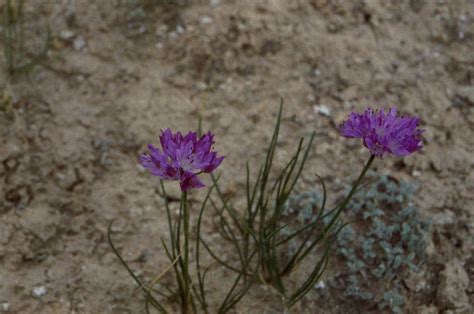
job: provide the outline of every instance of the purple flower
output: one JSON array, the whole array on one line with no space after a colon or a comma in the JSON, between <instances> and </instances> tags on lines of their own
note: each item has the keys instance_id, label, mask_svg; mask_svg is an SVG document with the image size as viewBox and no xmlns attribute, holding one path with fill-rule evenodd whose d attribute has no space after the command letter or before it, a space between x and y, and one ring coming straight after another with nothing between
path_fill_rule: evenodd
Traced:
<instances>
[{"instance_id":1,"label":"purple flower","mask_svg":"<svg viewBox=\"0 0 474 314\"><path fill-rule=\"evenodd\" d=\"M408 155L422 148L422 142L421 135L424 130L418 129L419 123L419 118L398 116L396 108L392 108L385 114L384 110L376 111L367 108L363 114L352 112L348 119L341 125L340 129L343 136L351 138L362 138L364 144L370 151L374 155L381 158L387 153L392 154L399 157Z\"/></svg>"},{"instance_id":2,"label":"purple flower","mask_svg":"<svg viewBox=\"0 0 474 314\"><path fill-rule=\"evenodd\" d=\"M219 166L224 158L224 156L218 157L216 152L212 150L213 140L214 135L210 132L206 133L198 139L196 132L190 132L184 136L179 132L174 133L169 129L165 129L160 136L160 140L162 151L150 144L148 146L149 154L142 154L139 159L142 166L152 174L166 180L180 180L181 191L186 191L191 188L199 189L205 186L203 182L199 179L197 175L203 172L210 173Z\"/></svg>"}]
</instances>

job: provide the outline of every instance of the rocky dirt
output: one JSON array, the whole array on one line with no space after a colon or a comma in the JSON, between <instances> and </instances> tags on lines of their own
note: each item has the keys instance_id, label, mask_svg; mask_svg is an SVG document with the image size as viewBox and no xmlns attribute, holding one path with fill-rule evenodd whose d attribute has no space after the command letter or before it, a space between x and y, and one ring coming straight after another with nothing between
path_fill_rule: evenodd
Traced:
<instances>
[{"instance_id":1,"label":"rocky dirt","mask_svg":"<svg viewBox=\"0 0 474 314\"><path fill-rule=\"evenodd\" d=\"M433 224L421 279L429 283L416 289L407 284L407 293L413 296L404 307L406 313L472 313L474 301L474 262L473 251L474 219L474 2L452 1L222 0L182 1L171 5L144 0L140 10L124 1L28 1L26 8L31 51L36 50L45 20L51 25L53 40L48 56L28 74L6 77L4 59L0 57L2 104L8 103L0 115L0 312L19 313L143 313L144 305L134 283L116 259L107 242L106 230L112 220L115 243L133 268L150 278L169 265L159 239L167 232L162 199L157 193L158 182L137 165L137 157L150 142L156 143L161 128L185 131L196 128L198 119L216 134L216 149L227 157L220 168L224 192L238 201L244 199L245 161L249 161L255 173L270 137L280 98L286 103L276 166L280 169L295 147L299 138L316 130L315 146L298 189L316 188L315 171L325 179L333 200L362 167L368 153L359 142L339 137L337 127L351 110L397 106L403 113L421 116L426 145L421 152L400 160L389 157L376 161L374 169L401 179L420 183L415 203ZM240 313L284 312L275 298L266 298L264 287L242 300L235 310ZM315 288L293 312L343 313L338 304L319 298ZM359 303L353 307L353 313L377 312ZM226 281L226 273L216 272L214 283ZM179 197L175 183L167 187L173 197ZM204 190L192 194L194 200L202 199Z\"/></svg>"}]
</instances>

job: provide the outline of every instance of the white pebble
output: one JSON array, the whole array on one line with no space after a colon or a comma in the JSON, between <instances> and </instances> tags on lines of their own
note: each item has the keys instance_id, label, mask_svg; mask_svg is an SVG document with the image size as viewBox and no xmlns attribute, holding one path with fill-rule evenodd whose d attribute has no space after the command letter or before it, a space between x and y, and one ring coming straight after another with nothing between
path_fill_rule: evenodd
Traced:
<instances>
[{"instance_id":1,"label":"white pebble","mask_svg":"<svg viewBox=\"0 0 474 314\"><path fill-rule=\"evenodd\" d=\"M183 34L185 29L184 28L183 26L179 25L176 27L176 32L179 34Z\"/></svg>"},{"instance_id":2,"label":"white pebble","mask_svg":"<svg viewBox=\"0 0 474 314\"><path fill-rule=\"evenodd\" d=\"M86 45L85 39L81 36L78 36L73 42L74 49L80 51L78 50L82 50Z\"/></svg>"},{"instance_id":3,"label":"white pebble","mask_svg":"<svg viewBox=\"0 0 474 314\"><path fill-rule=\"evenodd\" d=\"M421 172L417 170L413 170L412 173L413 176L415 177L419 177L421 174Z\"/></svg>"},{"instance_id":4,"label":"white pebble","mask_svg":"<svg viewBox=\"0 0 474 314\"><path fill-rule=\"evenodd\" d=\"M427 286L427 285L426 281L422 280L416 285L415 290L417 292L421 290L424 290Z\"/></svg>"},{"instance_id":5,"label":"white pebble","mask_svg":"<svg viewBox=\"0 0 474 314\"><path fill-rule=\"evenodd\" d=\"M211 17L207 16L203 16L200 20L202 24L209 24L213 22L211 21L213 21Z\"/></svg>"},{"instance_id":6,"label":"white pebble","mask_svg":"<svg viewBox=\"0 0 474 314\"><path fill-rule=\"evenodd\" d=\"M200 82L202 81L196 83L196 85L197 89L201 91L204 91L208 89L208 85L204 82Z\"/></svg>"},{"instance_id":7,"label":"white pebble","mask_svg":"<svg viewBox=\"0 0 474 314\"><path fill-rule=\"evenodd\" d=\"M10 307L10 303L6 302L5 302L3 303L2 304L2 310L6 312L7 311L9 311Z\"/></svg>"},{"instance_id":8,"label":"white pebble","mask_svg":"<svg viewBox=\"0 0 474 314\"><path fill-rule=\"evenodd\" d=\"M210 0L210 5L212 6L216 6L220 4L221 0Z\"/></svg>"},{"instance_id":9,"label":"white pebble","mask_svg":"<svg viewBox=\"0 0 474 314\"><path fill-rule=\"evenodd\" d=\"M322 281L320 281L314 285L314 288L317 289L324 289L326 286L324 282L325 281L320 280Z\"/></svg>"},{"instance_id":10,"label":"white pebble","mask_svg":"<svg viewBox=\"0 0 474 314\"><path fill-rule=\"evenodd\" d=\"M71 40L75 35L74 32L73 32L69 30L62 30L59 34L60 39L67 41Z\"/></svg>"},{"instance_id":11,"label":"white pebble","mask_svg":"<svg viewBox=\"0 0 474 314\"><path fill-rule=\"evenodd\" d=\"M40 287L34 287L32 292L33 296L37 297L41 297L45 295L47 292L47 291L46 287L42 286L38 286Z\"/></svg>"},{"instance_id":12,"label":"white pebble","mask_svg":"<svg viewBox=\"0 0 474 314\"><path fill-rule=\"evenodd\" d=\"M146 171L146 169L140 164L135 165L137 166L137 170L141 173L145 173Z\"/></svg>"},{"instance_id":13,"label":"white pebble","mask_svg":"<svg viewBox=\"0 0 474 314\"><path fill-rule=\"evenodd\" d=\"M318 113L324 116L330 116L331 113L329 108L327 106L323 105L317 105L313 107L315 113Z\"/></svg>"}]
</instances>

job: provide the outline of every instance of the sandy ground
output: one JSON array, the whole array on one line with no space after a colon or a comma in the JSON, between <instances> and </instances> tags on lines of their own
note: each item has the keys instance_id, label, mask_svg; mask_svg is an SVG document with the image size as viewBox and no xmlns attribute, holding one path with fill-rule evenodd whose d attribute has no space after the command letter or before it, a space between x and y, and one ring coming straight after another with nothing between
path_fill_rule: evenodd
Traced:
<instances>
[{"instance_id":1,"label":"sandy ground","mask_svg":"<svg viewBox=\"0 0 474 314\"><path fill-rule=\"evenodd\" d=\"M131 7L118 1L70 1L30 1L27 7L34 39L30 42L34 50L46 20L53 31L53 45L46 58L29 74L9 79L2 73L2 93L11 100L13 111L0 112L0 312L21 313L144 313L142 296L133 293L136 287L112 253L106 238L107 225L114 220L114 241L132 267L150 278L168 265L159 238L167 233L162 199L156 193L158 181L147 174L137 165L137 155L145 150L147 142L157 143L159 131L167 127L183 131L197 128L198 117L202 117L204 127L216 133L216 149L227 157L220 169L224 191L238 203L244 199L245 161L251 162L254 174L270 137L280 97L286 102L276 167L281 168L300 138L316 130L315 146L298 189L304 190L316 186L315 171L325 178L332 196L348 184L367 158L367 152L359 142L342 138L336 129L350 110L396 105L403 113L421 116L426 145L421 152L400 160L391 157L376 161L376 170L421 185L414 202L433 223L423 273L432 283L418 292L406 287L405 294L424 296L409 299L403 310L408 313L471 313L474 300L473 216L474 212L474 3L470 1L426 1L236 0L190 1L177 5L153 5L153 1L145 1L145 16L133 16ZM265 297L266 289L258 287L235 308L238 313L275 313L284 311L274 297ZM345 313L333 299L321 299L315 289L293 312ZM378 312L368 305L354 303L352 313ZM213 277L217 289L230 275L218 270ZM175 184L169 184L170 195L180 196ZM191 198L200 200L206 192L198 191Z\"/></svg>"}]
</instances>

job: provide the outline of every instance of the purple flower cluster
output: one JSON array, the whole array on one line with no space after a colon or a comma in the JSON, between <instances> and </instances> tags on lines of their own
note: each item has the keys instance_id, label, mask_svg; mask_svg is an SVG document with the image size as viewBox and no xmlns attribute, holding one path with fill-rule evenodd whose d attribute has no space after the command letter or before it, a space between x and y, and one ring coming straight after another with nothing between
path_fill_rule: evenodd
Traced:
<instances>
[{"instance_id":1,"label":"purple flower cluster","mask_svg":"<svg viewBox=\"0 0 474 314\"><path fill-rule=\"evenodd\" d=\"M184 136L179 132L174 133L169 129L165 129L160 136L160 140L162 151L150 144L148 145L149 153L140 155L140 164L152 174L166 180L179 180L182 192L192 188L197 189L205 186L203 182L196 176L202 173L210 173L220 165L225 156L218 157L216 152L212 150L213 140L214 135L210 132L206 133L198 139L196 132L190 132Z\"/></svg>"},{"instance_id":2,"label":"purple flower cluster","mask_svg":"<svg viewBox=\"0 0 474 314\"><path fill-rule=\"evenodd\" d=\"M396 108L391 108L386 114L382 108L379 112L368 109L361 113L357 113L353 112L349 115L349 119L342 124L340 128L342 136L353 138L362 138L364 144L370 151L374 155L381 158L387 153L397 156L405 156L414 152L422 148L422 142L421 135L423 130L418 129L419 123L419 118L398 116Z\"/></svg>"}]
</instances>

